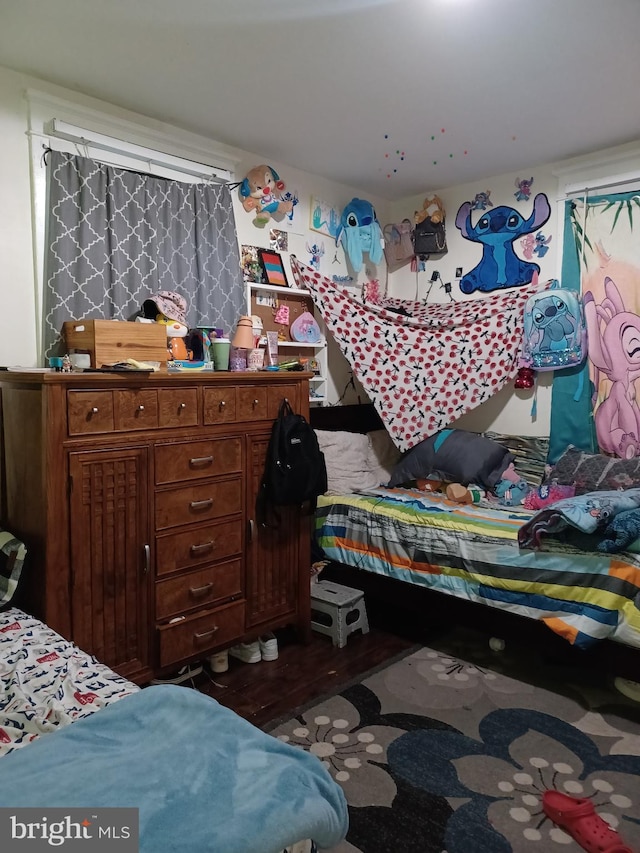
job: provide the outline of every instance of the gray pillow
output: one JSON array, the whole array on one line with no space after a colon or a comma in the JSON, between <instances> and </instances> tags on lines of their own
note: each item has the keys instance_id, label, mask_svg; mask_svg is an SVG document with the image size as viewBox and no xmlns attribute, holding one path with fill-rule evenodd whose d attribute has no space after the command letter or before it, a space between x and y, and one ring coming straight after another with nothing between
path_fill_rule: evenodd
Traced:
<instances>
[{"instance_id":1,"label":"gray pillow","mask_svg":"<svg viewBox=\"0 0 640 853\"><path fill-rule=\"evenodd\" d=\"M419 478L434 477L453 483L467 485L471 483L479 485L486 489L492 489L501 478L503 473L515 457L509 450L497 442L478 434L458 429L441 431L421 442L409 451L394 468L389 485L393 487Z\"/></svg>"}]
</instances>

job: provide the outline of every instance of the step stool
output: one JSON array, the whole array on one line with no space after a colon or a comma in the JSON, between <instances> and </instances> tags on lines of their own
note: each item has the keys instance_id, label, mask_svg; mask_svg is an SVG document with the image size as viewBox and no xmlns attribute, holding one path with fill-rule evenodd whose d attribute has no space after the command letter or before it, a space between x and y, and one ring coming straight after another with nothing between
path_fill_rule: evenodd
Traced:
<instances>
[{"instance_id":1,"label":"step stool","mask_svg":"<svg viewBox=\"0 0 640 853\"><path fill-rule=\"evenodd\" d=\"M363 591L328 581L320 581L311 585L311 606L312 616L311 627L319 633L330 636L334 645L342 648L346 645L348 635L359 629L365 634L369 632L369 627Z\"/></svg>"}]
</instances>

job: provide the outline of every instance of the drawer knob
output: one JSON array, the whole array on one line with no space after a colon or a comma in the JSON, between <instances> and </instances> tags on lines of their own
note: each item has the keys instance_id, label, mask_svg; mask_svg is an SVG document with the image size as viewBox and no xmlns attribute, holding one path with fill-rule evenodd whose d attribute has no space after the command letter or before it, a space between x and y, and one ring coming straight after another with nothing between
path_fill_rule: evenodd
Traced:
<instances>
[{"instance_id":1,"label":"drawer knob","mask_svg":"<svg viewBox=\"0 0 640 853\"><path fill-rule=\"evenodd\" d=\"M218 626L214 626L214 628L206 632L198 632L194 633L194 639L199 641L207 638L213 635L218 630Z\"/></svg>"},{"instance_id":2,"label":"drawer knob","mask_svg":"<svg viewBox=\"0 0 640 853\"><path fill-rule=\"evenodd\" d=\"M222 411L226 406L226 401L222 400L219 404L219 410Z\"/></svg>"},{"instance_id":3,"label":"drawer knob","mask_svg":"<svg viewBox=\"0 0 640 853\"><path fill-rule=\"evenodd\" d=\"M253 402L253 407L255 408L259 405L259 401L258 399L254 399Z\"/></svg>"},{"instance_id":4,"label":"drawer knob","mask_svg":"<svg viewBox=\"0 0 640 853\"><path fill-rule=\"evenodd\" d=\"M144 411L145 407L143 404L139 404L137 408L137 410L141 412Z\"/></svg>"},{"instance_id":5,"label":"drawer knob","mask_svg":"<svg viewBox=\"0 0 640 853\"><path fill-rule=\"evenodd\" d=\"M213 498L203 500L190 502L190 508L196 510L200 510L210 508L213 504Z\"/></svg>"},{"instance_id":6,"label":"drawer knob","mask_svg":"<svg viewBox=\"0 0 640 853\"><path fill-rule=\"evenodd\" d=\"M196 554L213 550L215 545L215 541L213 540L207 541L209 542L198 544L194 544L190 546L190 551L192 554Z\"/></svg>"},{"instance_id":7,"label":"drawer knob","mask_svg":"<svg viewBox=\"0 0 640 853\"><path fill-rule=\"evenodd\" d=\"M91 408L91 414L97 414L99 410L98 407L95 406Z\"/></svg>"},{"instance_id":8,"label":"drawer knob","mask_svg":"<svg viewBox=\"0 0 640 853\"><path fill-rule=\"evenodd\" d=\"M191 458L189 462L190 466L197 467L208 465L213 463L213 455L203 457L199 457Z\"/></svg>"},{"instance_id":9,"label":"drawer knob","mask_svg":"<svg viewBox=\"0 0 640 853\"><path fill-rule=\"evenodd\" d=\"M182 402L179 406L180 409L185 409L186 407L186 403Z\"/></svg>"},{"instance_id":10,"label":"drawer knob","mask_svg":"<svg viewBox=\"0 0 640 853\"><path fill-rule=\"evenodd\" d=\"M189 589L189 593L193 596L198 596L202 595L211 590L213 586L213 582L209 582L203 586L195 588L191 587Z\"/></svg>"}]
</instances>

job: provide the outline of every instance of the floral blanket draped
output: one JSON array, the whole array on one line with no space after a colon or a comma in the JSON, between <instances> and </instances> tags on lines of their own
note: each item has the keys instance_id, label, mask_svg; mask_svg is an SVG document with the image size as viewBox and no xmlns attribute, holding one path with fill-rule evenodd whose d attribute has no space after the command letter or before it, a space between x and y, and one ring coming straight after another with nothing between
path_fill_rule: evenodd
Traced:
<instances>
[{"instance_id":1,"label":"floral blanket draped","mask_svg":"<svg viewBox=\"0 0 640 853\"><path fill-rule=\"evenodd\" d=\"M423 303L387 299L378 304L364 304L351 292L292 257L291 264L297 285L310 291L315 304L357 377L367 392L397 447L404 452L486 401L516 375L522 341L524 305L528 297L543 287L537 281L483 298L427 306Z\"/></svg>"}]
</instances>

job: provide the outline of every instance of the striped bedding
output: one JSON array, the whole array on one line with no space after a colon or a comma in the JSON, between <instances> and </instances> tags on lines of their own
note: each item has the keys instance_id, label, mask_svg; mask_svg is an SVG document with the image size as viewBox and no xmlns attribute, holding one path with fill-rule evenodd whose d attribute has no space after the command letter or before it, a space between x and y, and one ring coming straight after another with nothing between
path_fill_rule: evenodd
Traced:
<instances>
[{"instance_id":1,"label":"striped bedding","mask_svg":"<svg viewBox=\"0 0 640 853\"><path fill-rule=\"evenodd\" d=\"M319 497L316 518L316 539L328 559L352 566L544 621L548 627L577 647L586 648L602 638L610 638L640 648L640 555L627 552L612 554L581 550L561 541L548 539L543 550L523 550L518 545L518 529L535 514L521 508L499 508L486 502L475 506L458 505L443 497L415 490L378 488L363 494Z\"/></svg>"}]
</instances>

